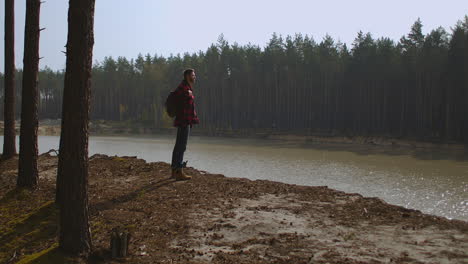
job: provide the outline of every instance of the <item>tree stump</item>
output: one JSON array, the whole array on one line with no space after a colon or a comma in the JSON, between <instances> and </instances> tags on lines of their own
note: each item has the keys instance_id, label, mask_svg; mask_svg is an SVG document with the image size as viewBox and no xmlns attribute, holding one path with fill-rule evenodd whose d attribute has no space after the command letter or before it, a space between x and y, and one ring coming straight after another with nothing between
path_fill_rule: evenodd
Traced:
<instances>
[{"instance_id":1,"label":"tree stump","mask_svg":"<svg viewBox=\"0 0 468 264\"><path fill-rule=\"evenodd\" d=\"M130 237L131 239L130 233L126 230L125 230L114 228L111 233L110 244L110 249L112 258L124 258L127 256L128 252L128 248L130 241Z\"/></svg>"}]
</instances>

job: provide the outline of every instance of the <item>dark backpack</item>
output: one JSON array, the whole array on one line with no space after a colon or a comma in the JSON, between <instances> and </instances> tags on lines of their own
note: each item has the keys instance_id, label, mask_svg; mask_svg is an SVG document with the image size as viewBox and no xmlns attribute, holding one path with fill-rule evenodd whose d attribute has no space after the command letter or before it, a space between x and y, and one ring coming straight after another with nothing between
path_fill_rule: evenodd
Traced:
<instances>
[{"instance_id":1,"label":"dark backpack","mask_svg":"<svg viewBox=\"0 0 468 264\"><path fill-rule=\"evenodd\" d=\"M176 116L178 108L179 108L179 102L178 97L176 93L176 91L171 91L168 96L165 102L165 106L168 116L172 118Z\"/></svg>"}]
</instances>

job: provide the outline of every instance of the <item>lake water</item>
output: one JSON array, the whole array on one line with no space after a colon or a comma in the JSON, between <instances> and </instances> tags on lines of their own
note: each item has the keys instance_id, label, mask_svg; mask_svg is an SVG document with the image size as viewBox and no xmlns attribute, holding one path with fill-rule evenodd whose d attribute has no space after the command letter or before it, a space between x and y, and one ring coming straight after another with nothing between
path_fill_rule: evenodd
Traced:
<instances>
[{"instance_id":1,"label":"lake water","mask_svg":"<svg viewBox=\"0 0 468 264\"><path fill-rule=\"evenodd\" d=\"M200 137L190 137L185 159L189 161L188 166L214 173L219 173L231 177L241 177L251 179L263 179L301 185L324 186L351 193L359 193L367 197L378 197L390 203L453 219L468 221L468 150L414 149L373 146L316 144L300 144L281 141ZM98 154L137 156L150 162L155 161L170 162L172 150L175 138L168 136L152 137L90 137L89 150L90 155ZM51 149L58 149L59 136L40 136L39 141L40 154Z\"/></svg>"}]
</instances>

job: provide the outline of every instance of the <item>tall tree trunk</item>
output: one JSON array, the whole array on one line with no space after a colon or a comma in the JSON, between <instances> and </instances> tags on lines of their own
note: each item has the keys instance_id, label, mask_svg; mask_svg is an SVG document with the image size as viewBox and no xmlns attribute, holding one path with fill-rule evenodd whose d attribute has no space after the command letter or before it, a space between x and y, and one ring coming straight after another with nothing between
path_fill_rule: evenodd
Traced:
<instances>
[{"instance_id":1,"label":"tall tree trunk","mask_svg":"<svg viewBox=\"0 0 468 264\"><path fill-rule=\"evenodd\" d=\"M16 153L16 144L15 121L15 70L14 47L14 0L5 0L5 76L4 83L5 81L4 114L4 135L3 158L7 159L13 157Z\"/></svg>"},{"instance_id":2,"label":"tall tree trunk","mask_svg":"<svg viewBox=\"0 0 468 264\"><path fill-rule=\"evenodd\" d=\"M24 55L23 64L24 64L22 88L22 92L20 142L20 150L19 161L18 178L17 182L18 186L27 187L33 187L37 185L38 179L38 170L37 166L38 150L37 138L38 122L38 79L39 57L39 44L40 30L39 26L40 10L41 0L27 0L26 13Z\"/></svg>"},{"instance_id":3,"label":"tall tree trunk","mask_svg":"<svg viewBox=\"0 0 468 264\"><path fill-rule=\"evenodd\" d=\"M94 14L95 0L70 0L68 15L68 37L66 49L67 53L62 116L62 126L60 142L57 182L57 201L60 207L60 233L59 240L60 248L69 254L87 256L91 248L91 241L88 217L88 128L90 105L90 94L93 47L94 43Z\"/></svg>"}]
</instances>

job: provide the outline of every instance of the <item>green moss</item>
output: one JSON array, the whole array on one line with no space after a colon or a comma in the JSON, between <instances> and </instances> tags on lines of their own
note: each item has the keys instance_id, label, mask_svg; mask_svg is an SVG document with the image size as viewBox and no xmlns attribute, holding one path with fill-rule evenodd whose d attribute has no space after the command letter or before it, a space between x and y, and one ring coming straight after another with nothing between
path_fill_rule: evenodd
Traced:
<instances>
[{"instance_id":1,"label":"green moss","mask_svg":"<svg viewBox=\"0 0 468 264\"><path fill-rule=\"evenodd\" d=\"M25 200L31 197L32 191L28 189L24 188L15 188L6 193L0 200L0 205L6 205L16 200Z\"/></svg>"},{"instance_id":2,"label":"green moss","mask_svg":"<svg viewBox=\"0 0 468 264\"><path fill-rule=\"evenodd\" d=\"M105 225L102 221L92 221L91 224L91 228L94 229L100 228Z\"/></svg>"},{"instance_id":3,"label":"green moss","mask_svg":"<svg viewBox=\"0 0 468 264\"><path fill-rule=\"evenodd\" d=\"M134 224L127 224L129 225L126 225L125 224L124 229L130 233L133 233L136 228L136 225Z\"/></svg>"},{"instance_id":4,"label":"green moss","mask_svg":"<svg viewBox=\"0 0 468 264\"><path fill-rule=\"evenodd\" d=\"M53 201L48 201L37 208L32 212L21 216L8 222L6 226L15 226L15 229L25 227L25 225L31 224L35 225L43 223L49 223L51 219L49 218L53 215L57 214L55 205Z\"/></svg>"},{"instance_id":5,"label":"green moss","mask_svg":"<svg viewBox=\"0 0 468 264\"><path fill-rule=\"evenodd\" d=\"M12 227L14 226L29 216L22 214L22 207L25 202L29 204L29 200L33 199L32 195L32 191L27 189L21 188L16 188L6 193L0 200L0 215L2 219L2 224L0 227L0 238L5 234L11 231Z\"/></svg>"},{"instance_id":6,"label":"green moss","mask_svg":"<svg viewBox=\"0 0 468 264\"><path fill-rule=\"evenodd\" d=\"M345 241L352 240L356 239L356 234L353 232L346 234L343 236L343 238Z\"/></svg>"},{"instance_id":7,"label":"green moss","mask_svg":"<svg viewBox=\"0 0 468 264\"><path fill-rule=\"evenodd\" d=\"M16 263L19 264L57 264L70 263L69 259L59 250L57 242L49 248L40 252L30 255L26 256L18 262Z\"/></svg>"},{"instance_id":8,"label":"green moss","mask_svg":"<svg viewBox=\"0 0 468 264\"><path fill-rule=\"evenodd\" d=\"M91 235L93 237L98 233L106 228L106 224L100 221L92 221L90 224L92 232Z\"/></svg>"},{"instance_id":9,"label":"green moss","mask_svg":"<svg viewBox=\"0 0 468 264\"><path fill-rule=\"evenodd\" d=\"M1 227L0 244L0 263L6 262L13 254L13 252L26 248L33 248L37 245L43 244L54 240L57 234L58 228L58 210L53 201L48 201L37 208L33 211L10 220L6 225Z\"/></svg>"},{"instance_id":10,"label":"green moss","mask_svg":"<svg viewBox=\"0 0 468 264\"><path fill-rule=\"evenodd\" d=\"M126 159L121 157L116 156L116 157L113 158L113 160L118 161L122 161L120 162L126 161Z\"/></svg>"}]
</instances>

